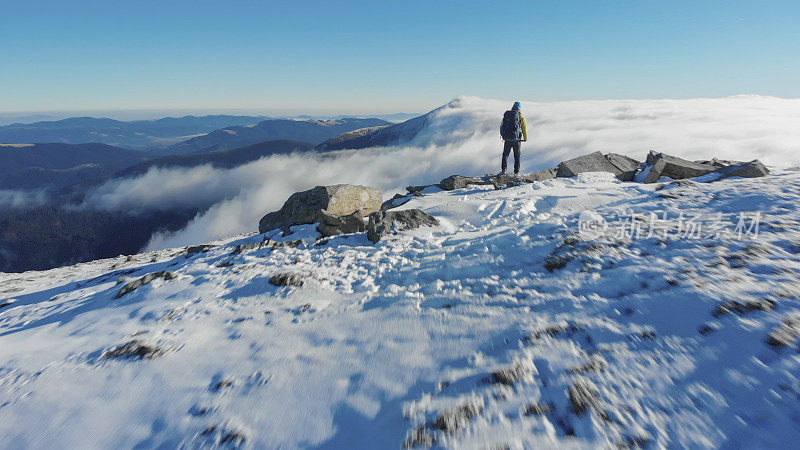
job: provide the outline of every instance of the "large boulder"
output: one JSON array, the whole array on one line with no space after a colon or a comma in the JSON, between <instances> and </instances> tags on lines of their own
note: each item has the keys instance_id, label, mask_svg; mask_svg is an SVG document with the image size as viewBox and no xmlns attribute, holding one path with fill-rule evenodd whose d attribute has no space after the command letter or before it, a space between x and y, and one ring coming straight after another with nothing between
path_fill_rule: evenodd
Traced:
<instances>
[{"instance_id":1,"label":"large boulder","mask_svg":"<svg viewBox=\"0 0 800 450\"><path fill-rule=\"evenodd\" d=\"M451 175L440 182L438 186L442 189L450 191L451 190L460 189L472 185L494 185L491 181L476 177L466 177L458 175Z\"/></svg>"},{"instance_id":2,"label":"large boulder","mask_svg":"<svg viewBox=\"0 0 800 450\"><path fill-rule=\"evenodd\" d=\"M370 214L367 226L367 238L374 243L378 242L382 237L400 231L408 230L417 228L421 226L439 226L438 220L432 216L418 209L408 209L397 211L381 211Z\"/></svg>"},{"instance_id":3,"label":"large boulder","mask_svg":"<svg viewBox=\"0 0 800 450\"><path fill-rule=\"evenodd\" d=\"M556 177L572 177L576 176L580 173L589 172L609 172L617 176L621 175L622 171L609 161L600 151L585 155L561 162L556 169Z\"/></svg>"},{"instance_id":4,"label":"large boulder","mask_svg":"<svg viewBox=\"0 0 800 450\"><path fill-rule=\"evenodd\" d=\"M557 173L556 169L551 168L537 171L530 174L520 176L522 179L527 182L543 181L555 178Z\"/></svg>"},{"instance_id":5,"label":"large boulder","mask_svg":"<svg viewBox=\"0 0 800 450\"><path fill-rule=\"evenodd\" d=\"M608 162L618 169L620 173L616 174L617 178L623 181L633 181L636 173L641 165L641 162L626 156L614 153L609 153L604 155Z\"/></svg>"},{"instance_id":6,"label":"large boulder","mask_svg":"<svg viewBox=\"0 0 800 450\"><path fill-rule=\"evenodd\" d=\"M726 160L722 160L715 158L710 159L712 160L697 160L693 162L704 164L712 165L718 168L726 167L732 165L744 164L744 161Z\"/></svg>"},{"instance_id":7,"label":"large boulder","mask_svg":"<svg viewBox=\"0 0 800 450\"><path fill-rule=\"evenodd\" d=\"M364 217L360 209L348 215L338 216L331 214L324 210L320 210L318 217L319 224L317 229L323 237L328 237L343 234L349 234L366 231Z\"/></svg>"},{"instance_id":8,"label":"large boulder","mask_svg":"<svg viewBox=\"0 0 800 450\"><path fill-rule=\"evenodd\" d=\"M737 177L750 178L761 177L769 174L769 170L758 160L754 160L749 162L732 165L718 169L710 175L718 175L713 179L719 180L731 177Z\"/></svg>"},{"instance_id":9,"label":"large boulder","mask_svg":"<svg viewBox=\"0 0 800 450\"><path fill-rule=\"evenodd\" d=\"M340 216L351 214L360 209L364 215L380 210L382 199L382 193L381 188L343 184L330 186L318 186L312 189L292 194L280 210L268 213L259 221L259 232L263 233L274 229L281 228L285 229L294 225L315 223L318 219L320 210L325 210L329 215Z\"/></svg>"},{"instance_id":10,"label":"large boulder","mask_svg":"<svg viewBox=\"0 0 800 450\"><path fill-rule=\"evenodd\" d=\"M650 151L647 157L646 162L650 168L649 172L644 180L644 183L654 183L664 176L674 179L681 179L697 177L717 170L716 166L709 164L697 163L661 153Z\"/></svg>"},{"instance_id":11,"label":"large boulder","mask_svg":"<svg viewBox=\"0 0 800 450\"><path fill-rule=\"evenodd\" d=\"M546 169L528 174L518 175L504 174L498 174L486 175L479 177L467 177L459 175L452 175L442 180L437 186L444 190L452 190L464 188L471 185L491 185L498 189L505 187L518 185L524 183L531 183L551 179L556 177L556 169ZM428 186L410 186L406 188L412 193L417 194L419 191Z\"/></svg>"}]
</instances>

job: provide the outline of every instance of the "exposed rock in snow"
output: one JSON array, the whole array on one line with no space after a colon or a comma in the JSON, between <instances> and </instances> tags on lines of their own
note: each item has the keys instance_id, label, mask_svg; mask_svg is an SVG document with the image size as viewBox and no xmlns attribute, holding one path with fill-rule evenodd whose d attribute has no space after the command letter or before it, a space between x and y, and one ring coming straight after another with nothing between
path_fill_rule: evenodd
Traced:
<instances>
[{"instance_id":1,"label":"exposed rock in snow","mask_svg":"<svg viewBox=\"0 0 800 450\"><path fill-rule=\"evenodd\" d=\"M543 181L555 178L557 173L556 169L544 169L532 173L527 175L524 175L521 177L530 182L539 181Z\"/></svg>"},{"instance_id":2,"label":"exposed rock in snow","mask_svg":"<svg viewBox=\"0 0 800 450\"><path fill-rule=\"evenodd\" d=\"M570 159L562 162L557 166L556 173L558 177L574 177L581 173L588 172L607 172L612 173L616 176L622 175L622 171L613 164L600 151Z\"/></svg>"},{"instance_id":3,"label":"exposed rock in snow","mask_svg":"<svg viewBox=\"0 0 800 450\"><path fill-rule=\"evenodd\" d=\"M733 165L725 166L707 175L710 179L706 180L701 177L697 181L716 181L731 177L754 178L769 175L769 171L758 159L750 162L737 164Z\"/></svg>"},{"instance_id":4,"label":"exposed rock in snow","mask_svg":"<svg viewBox=\"0 0 800 450\"><path fill-rule=\"evenodd\" d=\"M324 210L320 210L318 218L319 221L318 230L323 237L328 237L343 234L349 234L366 231L364 220L361 208L351 214L345 215L333 215Z\"/></svg>"},{"instance_id":5,"label":"exposed rock in snow","mask_svg":"<svg viewBox=\"0 0 800 450\"><path fill-rule=\"evenodd\" d=\"M214 245L197 245L195 246L191 246L187 247L186 252L188 254L204 253L210 250L216 246Z\"/></svg>"},{"instance_id":6,"label":"exposed rock in snow","mask_svg":"<svg viewBox=\"0 0 800 450\"><path fill-rule=\"evenodd\" d=\"M665 189L668 189L676 187L693 187L697 186L697 182L691 179L681 179L679 180L675 180L671 182L658 185L655 190L658 191Z\"/></svg>"},{"instance_id":7,"label":"exposed rock in snow","mask_svg":"<svg viewBox=\"0 0 800 450\"><path fill-rule=\"evenodd\" d=\"M604 155L607 160L620 172L616 174L617 178L623 181L633 181L636 173L641 165L641 162L627 156L614 153L609 153Z\"/></svg>"},{"instance_id":8,"label":"exposed rock in snow","mask_svg":"<svg viewBox=\"0 0 800 450\"><path fill-rule=\"evenodd\" d=\"M329 186L318 186L312 189L292 194L279 211L267 213L259 222L259 232L263 233L271 230L280 228L284 229L294 225L311 224L316 222L320 211L324 210L329 214L338 216L351 214L360 208L365 215L380 210L382 199L382 193L381 188L344 184Z\"/></svg>"},{"instance_id":9,"label":"exposed rock in snow","mask_svg":"<svg viewBox=\"0 0 800 450\"><path fill-rule=\"evenodd\" d=\"M650 168L647 176L644 180L644 183L654 183L658 181L663 177L667 177L673 179L680 179L696 177L715 171L718 167L708 164L697 163L661 153L651 151L647 156L646 163Z\"/></svg>"},{"instance_id":10,"label":"exposed rock in snow","mask_svg":"<svg viewBox=\"0 0 800 450\"><path fill-rule=\"evenodd\" d=\"M451 191L452 190L461 189L471 185L494 185L491 181L476 177L468 177L457 175L453 175L441 180L438 186L445 190Z\"/></svg>"},{"instance_id":11,"label":"exposed rock in snow","mask_svg":"<svg viewBox=\"0 0 800 450\"><path fill-rule=\"evenodd\" d=\"M151 282L156 279L171 280L176 277L175 273L170 271L160 271L158 272L150 273L132 281L128 281L124 278L120 280L127 283L119 290L115 296L115 298L120 298L142 286Z\"/></svg>"},{"instance_id":12,"label":"exposed rock in snow","mask_svg":"<svg viewBox=\"0 0 800 450\"><path fill-rule=\"evenodd\" d=\"M506 385L512 385L526 376L529 372L528 368L522 364L515 364L513 366L496 371L491 374L494 382Z\"/></svg>"},{"instance_id":13,"label":"exposed rock in snow","mask_svg":"<svg viewBox=\"0 0 800 450\"><path fill-rule=\"evenodd\" d=\"M277 286L292 286L299 287L304 285L303 277L297 274L289 273L283 273L272 276L269 280L270 284Z\"/></svg>"},{"instance_id":14,"label":"exposed rock in snow","mask_svg":"<svg viewBox=\"0 0 800 450\"><path fill-rule=\"evenodd\" d=\"M483 403L478 399L471 399L453 409L445 411L437 418L433 425L437 429L449 433L453 433L467 425L472 418L479 414L483 409Z\"/></svg>"},{"instance_id":15,"label":"exposed rock in snow","mask_svg":"<svg viewBox=\"0 0 800 450\"><path fill-rule=\"evenodd\" d=\"M150 345L136 339L103 353L102 357L108 359L152 359L162 355L164 350L154 345Z\"/></svg>"},{"instance_id":16,"label":"exposed rock in snow","mask_svg":"<svg viewBox=\"0 0 800 450\"><path fill-rule=\"evenodd\" d=\"M370 214L368 223L366 228L367 232L367 238L373 242L377 242L383 237L400 231L416 229L422 226L438 226L439 222L436 218L418 209L407 209L399 211L381 211Z\"/></svg>"},{"instance_id":17,"label":"exposed rock in snow","mask_svg":"<svg viewBox=\"0 0 800 450\"><path fill-rule=\"evenodd\" d=\"M768 299L745 299L743 300L728 300L717 306L712 314L716 317L719 317L730 313L734 313L738 315L743 315L753 311L768 311L774 309L775 301Z\"/></svg>"},{"instance_id":18,"label":"exposed rock in snow","mask_svg":"<svg viewBox=\"0 0 800 450\"><path fill-rule=\"evenodd\" d=\"M800 316L794 314L785 318L780 325L770 332L767 339L767 343L772 346L776 347L793 346L797 346L798 339L800 339Z\"/></svg>"},{"instance_id":19,"label":"exposed rock in snow","mask_svg":"<svg viewBox=\"0 0 800 450\"><path fill-rule=\"evenodd\" d=\"M599 404L598 397L598 390L594 383L586 377L581 377L576 379L568 389L568 395L571 411L578 415L580 415L590 409L597 408Z\"/></svg>"}]
</instances>

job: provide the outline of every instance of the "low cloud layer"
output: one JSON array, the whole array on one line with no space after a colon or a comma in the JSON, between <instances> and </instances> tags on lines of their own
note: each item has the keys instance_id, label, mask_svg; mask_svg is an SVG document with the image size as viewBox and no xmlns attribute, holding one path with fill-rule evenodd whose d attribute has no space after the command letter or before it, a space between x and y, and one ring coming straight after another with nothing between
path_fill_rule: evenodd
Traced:
<instances>
[{"instance_id":1,"label":"low cloud layer","mask_svg":"<svg viewBox=\"0 0 800 450\"><path fill-rule=\"evenodd\" d=\"M0 208L25 208L37 206L44 204L48 200L46 193L42 191L5 190L0 188Z\"/></svg>"},{"instance_id":2,"label":"low cloud layer","mask_svg":"<svg viewBox=\"0 0 800 450\"><path fill-rule=\"evenodd\" d=\"M150 249L180 246L256 230L258 221L263 214L279 208L291 193L318 185L344 183L381 186L387 197L411 184L430 184L452 174L474 175L499 171L501 144L499 133L500 118L511 102L462 97L432 113L425 127L414 140L402 146L338 152L334 157L288 155L269 157L234 169L223 170L205 166L188 169L153 169L138 178L113 181L100 187L87 198L85 206L109 210L140 211L192 207L205 209L180 232L153 236ZM748 160L758 158L770 166L785 167L800 164L800 100L753 96L739 96L722 99L560 102L556 103L523 102L523 113L528 121L529 141L523 145L523 172L555 166L559 161L594 151L617 152L642 160L650 149L690 159L718 158Z\"/></svg>"}]
</instances>

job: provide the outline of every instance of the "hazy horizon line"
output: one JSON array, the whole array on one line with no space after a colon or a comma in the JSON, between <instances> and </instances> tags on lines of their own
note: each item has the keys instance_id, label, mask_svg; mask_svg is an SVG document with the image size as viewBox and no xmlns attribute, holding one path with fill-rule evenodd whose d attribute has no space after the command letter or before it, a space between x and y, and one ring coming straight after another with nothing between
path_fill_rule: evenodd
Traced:
<instances>
[{"instance_id":1,"label":"hazy horizon line","mask_svg":"<svg viewBox=\"0 0 800 450\"><path fill-rule=\"evenodd\" d=\"M0 119L43 117L39 120L58 120L77 117L106 118L131 121L136 120L151 120L171 117L178 118L188 116L231 115L242 115L269 118L291 118L303 116L316 117L340 117L344 116L361 117L372 117L398 115L421 115L443 105L437 105L419 109L415 112L395 111L387 112L343 112L326 108L292 109L232 108L163 108L93 109L14 110L0 111ZM751 96L756 97L768 97L789 100L796 99L800 97L788 97L751 93L742 93L725 96L715 97L618 98L590 99L534 100L527 100L534 103L593 102L602 101L644 101L667 100L720 99ZM464 94L453 98L465 97Z\"/></svg>"}]
</instances>

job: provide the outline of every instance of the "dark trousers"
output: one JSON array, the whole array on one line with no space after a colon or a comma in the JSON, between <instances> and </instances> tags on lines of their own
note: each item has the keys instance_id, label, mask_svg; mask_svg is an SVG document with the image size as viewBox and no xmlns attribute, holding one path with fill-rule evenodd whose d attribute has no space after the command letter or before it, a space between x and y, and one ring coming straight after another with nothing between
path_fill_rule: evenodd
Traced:
<instances>
[{"instance_id":1,"label":"dark trousers","mask_svg":"<svg viewBox=\"0 0 800 450\"><path fill-rule=\"evenodd\" d=\"M520 168L520 159L521 141L505 141L503 150L501 168L502 172L505 172L507 167L507 161L511 150L513 149L514 153L514 173L518 175Z\"/></svg>"}]
</instances>

